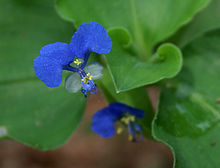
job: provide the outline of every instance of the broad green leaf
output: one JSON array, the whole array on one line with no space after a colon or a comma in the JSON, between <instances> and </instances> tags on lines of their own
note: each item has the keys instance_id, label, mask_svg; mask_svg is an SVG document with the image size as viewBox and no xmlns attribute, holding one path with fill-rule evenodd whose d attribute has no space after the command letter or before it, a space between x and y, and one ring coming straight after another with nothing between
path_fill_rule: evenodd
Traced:
<instances>
[{"instance_id":1,"label":"broad green leaf","mask_svg":"<svg viewBox=\"0 0 220 168\"><path fill-rule=\"evenodd\" d=\"M154 114L152 106L145 87L142 87L125 92L120 93L116 93L116 91L113 82L107 69L105 69L104 73L102 78L98 80L98 87L99 85L108 103L115 102L119 102L124 103L133 107L139 108L144 110L145 112L145 117L142 119L140 121L142 125L144 134L146 136L149 138L152 138L151 127L151 123L153 119Z\"/></svg>"},{"instance_id":2,"label":"broad green leaf","mask_svg":"<svg viewBox=\"0 0 220 168\"><path fill-rule=\"evenodd\" d=\"M0 82L4 81L17 80L23 78L27 78L35 76L33 69L33 59L38 56L40 50L44 45L60 41L61 42L69 42L73 34L75 29L68 23L61 20L57 15L53 7L54 5L52 1L48 0L40 0L42 1L34 0L30 1L20 0L0 0L0 8L1 12L0 19L0 27L1 25L0 34L1 38L0 43L1 58L0 63Z\"/></svg>"},{"instance_id":3,"label":"broad green leaf","mask_svg":"<svg viewBox=\"0 0 220 168\"><path fill-rule=\"evenodd\" d=\"M148 52L147 49L151 49L151 47L158 42L166 38L177 30L181 26L191 19L194 14L203 7L206 6L209 0L174 0L176 1L170 0L111 0L107 1L99 0L94 1L92 0L56 0L57 8L61 15L63 17L76 23L77 27L84 22L96 21L102 24L107 28L118 27L122 27L127 29L132 35L134 41L138 44L140 44L139 48L143 48L139 51Z\"/></svg>"},{"instance_id":4,"label":"broad green leaf","mask_svg":"<svg viewBox=\"0 0 220 168\"><path fill-rule=\"evenodd\" d=\"M158 112L153 123L153 132L155 138L169 145L172 149L175 156L175 168L210 168L219 167L220 163L219 157L220 153L220 136L219 132L220 128L220 81L219 77L220 71L220 49L219 45L220 41L220 31L219 31L211 32L200 38L184 48L183 53L185 56L183 69L176 79L171 80L167 84L167 88L162 91L158 108Z\"/></svg>"},{"instance_id":5,"label":"broad green leaf","mask_svg":"<svg viewBox=\"0 0 220 168\"><path fill-rule=\"evenodd\" d=\"M117 45L120 38L124 38L123 32L121 31L117 33L118 37L113 40L113 48L111 53L106 56L108 66L117 90L119 92L128 90L156 82L162 79L175 76L178 72L181 66L181 58L179 50L174 46L167 44L160 47L155 55L159 55L161 50L166 58L162 61L152 63L151 55L156 44L157 44L171 35L180 27L191 19L196 12L208 4L209 0L183 0L185 1L179 0L174 1L168 0L128 0L130 1L123 0L119 1L115 0L104 1L100 0L95 1L87 0L82 1L80 0L57 0L56 2L57 9L63 18L72 21L78 26L84 22L96 21L105 26L108 30L117 28L121 28L128 31L130 41L125 40L129 46L122 47ZM133 47L127 51L125 48L128 47Z\"/></svg>"},{"instance_id":6,"label":"broad green leaf","mask_svg":"<svg viewBox=\"0 0 220 168\"><path fill-rule=\"evenodd\" d=\"M118 92L128 90L148 84L154 83L164 78L169 78L174 76L178 73L181 68L182 64L182 57L181 52L176 46L167 43L160 46L152 57L148 62L144 62L139 59L135 55L136 51L134 46L131 42L129 38L129 34L125 30L121 29L115 29L110 31L109 30L109 34L112 39L113 43L113 48L112 46L111 54L105 55L107 65L114 80L115 86Z\"/></svg>"},{"instance_id":7,"label":"broad green leaf","mask_svg":"<svg viewBox=\"0 0 220 168\"><path fill-rule=\"evenodd\" d=\"M190 23L185 26L175 35L174 36L172 41L176 43L179 46L183 48L183 47L194 39L209 31L216 29L220 27L220 0L212 0L210 4L204 9L201 11L192 19Z\"/></svg>"},{"instance_id":8,"label":"broad green leaf","mask_svg":"<svg viewBox=\"0 0 220 168\"><path fill-rule=\"evenodd\" d=\"M55 12L53 6L53 2L48 0L35 0L31 1L21 0L2 0L0 3L1 16L0 17L0 34L1 38L0 45L1 56L0 63L0 107L1 111L0 116L0 137L3 138L5 137L14 139L20 142L42 150L52 149L64 143L76 128L80 121L82 116L85 104L85 100L81 93L75 94L71 94L66 91L63 85L57 88L51 89L49 88L35 76L33 68L33 59L38 56L41 47L47 44L59 41L65 42L69 42L74 30L71 24L66 23L59 18Z\"/></svg>"},{"instance_id":9,"label":"broad green leaf","mask_svg":"<svg viewBox=\"0 0 220 168\"><path fill-rule=\"evenodd\" d=\"M13 82L6 85L0 85L0 90L1 94L0 99L1 104L0 123L0 129L5 129L7 133L1 136L12 138L20 142L38 149L45 150L52 149L64 144L78 125L81 119L83 112L85 104L85 99L81 93L70 94L62 87L53 89L42 86L42 82L37 79L23 82Z\"/></svg>"}]
</instances>

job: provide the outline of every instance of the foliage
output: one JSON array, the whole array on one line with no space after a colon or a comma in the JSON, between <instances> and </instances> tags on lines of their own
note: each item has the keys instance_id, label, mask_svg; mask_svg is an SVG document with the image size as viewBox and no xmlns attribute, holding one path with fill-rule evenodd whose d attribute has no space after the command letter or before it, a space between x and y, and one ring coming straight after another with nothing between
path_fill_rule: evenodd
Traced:
<instances>
[{"instance_id":1,"label":"foliage","mask_svg":"<svg viewBox=\"0 0 220 168\"><path fill-rule=\"evenodd\" d=\"M119 102L144 110L145 116L140 121L145 137L161 141L169 146L173 152L175 159L174 167L178 168L217 167L220 163L218 159L220 138L218 134L220 117L220 92L219 88L220 82L219 78L220 68L220 28L220 0L184 0L171 1L167 0L120 0L111 0L107 1L99 0L74 0L57 0L55 10L52 2L48 0L39 1L35 0L31 1L2 0L0 8L2 12L0 23L1 27L0 32L2 39L0 43L1 57L0 84L1 93L0 134L2 138L11 138L23 143L42 150L52 149L64 143L72 133L80 122L84 109L86 99L79 93L69 93L64 90L63 83L59 87L50 89L37 79L34 74L32 61L38 56L41 47L47 44L60 41L69 43L70 38L74 32L75 28L86 22L96 21L105 27L112 41L112 51L104 56L96 54L92 59L100 61L101 56L105 59L104 68L104 75L97 81L108 103ZM145 87L149 84L156 84L160 89L161 93L155 117Z\"/></svg>"},{"instance_id":2,"label":"foliage","mask_svg":"<svg viewBox=\"0 0 220 168\"><path fill-rule=\"evenodd\" d=\"M1 136L2 138L7 137L12 138L18 141L36 148L44 150L55 148L65 142L78 125L83 114L85 103L85 99L79 94L71 95L63 91L62 87L52 89L43 84L40 80L35 77L33 66L33 59L38 56L40 48L45 44L58 41L65 41L72 35L74 28L69 24L63 21L56 15L52 2L46 1L12 1L4 0L0 2L0 6L2 14L0 23L1 27L0 31L1 37L0 45L1 55L0 88L1 111L0 116L0 129L3 130ZM74 113L71 113L72 109L74 109Z\"/></svg>"}]
</instances>

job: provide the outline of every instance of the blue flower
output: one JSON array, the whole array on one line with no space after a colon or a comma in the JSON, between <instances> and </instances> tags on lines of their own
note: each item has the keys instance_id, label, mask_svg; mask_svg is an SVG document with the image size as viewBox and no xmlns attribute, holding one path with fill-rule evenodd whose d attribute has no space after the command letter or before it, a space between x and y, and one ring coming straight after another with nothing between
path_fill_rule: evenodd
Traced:
<instances>
[{"instance_id":1,"label":"blue flower","mask_svg":"<svg viewBox=\"0 0 220 168\"><path fill-rule=\"evenodd\" d=\"M96 86L93 80L93 74L85 72L84 69L87 63L90 53L93 52L100 54L105 54L109 53L112 47L112 42L105 29L103 26L93 21L94 22L86 23L82 24L75 33L72 38L70 44L63 43L59 42L53 43L42 47L39 55L34 61L34 68L36 76L42 81L49 87L56 87L60 85L62 81L62 71L65 70L70 71L79 75L81 79L82 92L84 93L85 97L87 96L86 92L88 91L93 94L96 93ZM74 62L75 66L69 65Z\"/></svg>"},{"instance_id":2,"label":"blue flower","mask_svg":"<svg viewBox=\"0 0 220 168\"><path fill-rule=\"evenodd\" d=\"M115 103L111 103L108 107L103 108L93 115L92 124L91 129L100 136L104 138L109 138L113 136L114 136L115 132L114 123L118 121L124 126L126 126L128 129L129 136L129 140L135 142L135 141L139 141L143 139L143 134L141 125L138 123L137 118L143 118L145 114L143 110L131 107L125 104L116 102ZM123 131L123 127L118 127L117 131L115 131L119 134Z\"/></svg>"}]
</instances>

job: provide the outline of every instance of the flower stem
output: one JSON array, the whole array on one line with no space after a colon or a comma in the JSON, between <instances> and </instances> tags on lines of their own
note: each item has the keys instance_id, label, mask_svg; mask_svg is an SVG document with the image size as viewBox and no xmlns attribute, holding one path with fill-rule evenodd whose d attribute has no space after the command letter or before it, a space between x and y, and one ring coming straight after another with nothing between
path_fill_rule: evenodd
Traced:
<instances>
[{"instance_id":1,"label":"flower stem","mask_svg":"<svg viewBox=\"0 0 220 168\"><path fill-rule=\"evenodd\" d=\"M73 67L68 64L68 65L63 66L63 70L65 70L73 72L78 72L80 70L77 68Z\"/></svg>"}]
</instances>

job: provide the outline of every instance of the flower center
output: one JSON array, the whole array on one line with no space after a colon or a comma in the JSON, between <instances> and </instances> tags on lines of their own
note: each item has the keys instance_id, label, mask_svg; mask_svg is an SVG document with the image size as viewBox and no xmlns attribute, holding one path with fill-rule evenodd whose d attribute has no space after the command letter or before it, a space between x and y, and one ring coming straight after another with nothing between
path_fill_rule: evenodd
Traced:
<instances>
[{"instance_id":1,"label":"flower center","mask_svg":"<svg viewBox=\"0 0 220 168\"><path fill-rule=\"evenodd\" d=\"M136 117L133 115L126 113L125 114L120 120L121 123L128 128L128 134L129 132L128 139L129 141L136 142L141 141L143 139L143 135L141 127L136 121ZM116 130L117 135L118 134L121 134L123 131L124 130L123 127L119 126Z\"/></svg>"},{"instance_id":2,"label":"flower center","mask_svg":"<svg viewBox=\"0 0 220 168\"><path fill-rule=\"evenodd\" d=\"M87 73L85 77L81 79L83 80L82 81L85 83L88 83L90 79L91 81L93 77L90 73Z\"/></svg>"},{"instance_id":3,"label":"flower center","mask_svg":"<svg viewBox=\"0 0 220 168\"><path fill-rule=\"evenodd\" d=\"M80 65L82 62L77 59L73 62L75 63L73 64Z\"/></svg>"},{"instance_id":4,"label":"flower center","mask_svg":"<svg viewBox=\"0 0 220 168\"><path fill-rule=\"evenodd\" d=\"M94 77L89 73L87 73L83 70L79 68L79 73L81 77L81 86L84 88L80 91L85 95L83 96L87 97L87 91L88 91L92 94L96 94L97 92L96 85L92 79Z\"/></svg>"},{"instance_id":5,"label":"flower center","mask_svg":"<svg viewBox=\"0 0 220 168\"><path fill-rule=\"evenodd\" d=\"M126 116L122 117L120 121L125 124L127 125L128 124L131 122L134 122L135 120L135 116L129 114Z\"/></svg>"}]
</instances>

